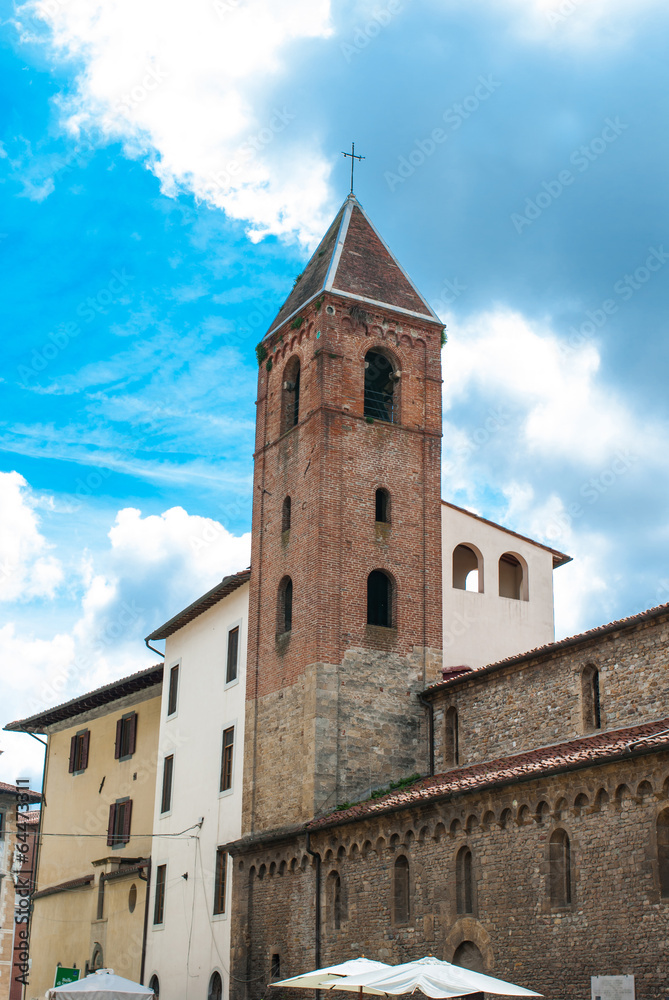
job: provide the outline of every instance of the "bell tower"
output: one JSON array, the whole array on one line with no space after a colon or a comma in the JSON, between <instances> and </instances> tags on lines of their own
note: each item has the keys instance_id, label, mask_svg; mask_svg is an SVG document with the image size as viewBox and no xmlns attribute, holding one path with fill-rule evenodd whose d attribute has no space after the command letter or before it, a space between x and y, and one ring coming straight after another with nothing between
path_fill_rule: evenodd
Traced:
<instances>
[{"instance_id":1,"label":"bell tower","mask_svg":"<svg viewBox=\"0 0 669 1000\"><path fill-rule=\"evenodd\" d=\"M253 503L253 528L246 717L243 829L247 836L300 823L428 766L425 711L415 695L439 676L442 646L440 464L441 424L441 323L385 245L354 195L349 195L258 348L259 364Z\"/></svg>"}]
</instances>

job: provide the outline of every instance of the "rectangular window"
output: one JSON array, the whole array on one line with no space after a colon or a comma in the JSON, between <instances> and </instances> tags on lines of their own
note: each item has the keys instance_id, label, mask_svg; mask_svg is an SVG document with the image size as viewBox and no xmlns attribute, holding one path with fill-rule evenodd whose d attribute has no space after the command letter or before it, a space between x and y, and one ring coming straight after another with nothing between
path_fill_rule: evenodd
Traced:
<instances>
[{"instance_id":1,"label":"rectangular window","mask_svg":"<svg viewBox=\"0 0 669 1000\"><path fill-rule=\"evenodd\" d=\"M164 758L163 781L162 788L161 813L166 813L171 810L172 794L173 772L174 756L171 755Z\"/></svg>"},{"instance_id":2,"label":"rectangular window","mask_svg":"<svg viewBox=\"0 0 669 1000\"><path fill-rule=\"evenodd\" d=\"M280 955L275 953L271 955L271 960L270 979L273 981L280 980L281 976L281 970Z\"/></svg>"},{"instance_id":3,"label":"rectangular window","mask_svg":"<svg viewBox=\"0 0 669 1000\"><path fill-rule=\"evenodd\" d=\"M5 838L5 813L0 810L0 841L3 841Z\"/></svg>"},{"instance_id":4,"label":"rectangular window","mask_svg":"<svg viewBox=\"0 0 669 1000\"><path fill-rule=\"evenodd\" d=\"M115 758L121 760L127 760L134 754L136 746L137 714L133 712L125 715L117 721L115 748Z\"/></svg>"},{"instance_id":5,"label":"rectangular window","mask_svg":"<svg viewBox=\"0 0 669 1000\"><path fill-rule=\"evenodd\" d=\"M179 666L175 665L170 669L169 687L168 700L167 715L170 716L176 713L177 707L178 686L179 674Z\"/></svg>"},{"instance_id":6,"label":"rectangular window","mask_svg":"<svg viewBox=\"0 0 669 1000\"><path fill-rule=\"evenodd\" d=\"M238 667L239 637L239 626L228 631L227 663L226 678L226 683L230 683L237 679Z\"/></svg>"},{"instance_id":7,"label":"rectangular window","mask_svg":"<svg viewBox=\"0 0 669 1000\"><path fill-rule=\"evenodd\" d=\"M216 854L215 882L214 891L214 914L221 914L225 913L226 888L227 864L228 853L222 848L218 848Z\"/></svg>"},{"instance_id":8,"label":"rectangular window","mask_svg":"<svg viewBox=\"0 0 669 1000\"><path fill-rule=\"evenodd\" d=\"M97 915L96 919L101 920L104 918L105 883L105 874L101 873L99 880L97 904Z\"/></svg>"},{"instance_id":9,"label":"rectangular window","mask_svg":"<svg viewBox=\"0 0 669 1000\"><path fill-rule=\"evenodd\" d=\"M224 730L223 737L222 760L220 790L223 791L231 789L232 785L233 752L234 746L234 726Z\"/></svg>"},{"instance_id":10,"label":"rectangular window","mask_svg":"<svg viewBox=\"0 0 669 1000\"><path fill-rule=\"evenodd\" d=\"M86 729L76 734L71 738L69 764L69 773L80 773L87 768L89 751L90 732Z\"/></svg>"},{"instance_id":11,"label":"rectangular window","mask_svg":"<svg viewBox=\"0 0 669 1000\"><path fill-rule=\"evenodd\" d=\"M128 843L130 839L130 831L132 808L132 800L126 799L118 800L110 806L108 830L107 835L107 846L114 847L122 846Z\"/></svg>"},{"instance_id":12,"label":"rectangular window","mask_svg":"<svg viewBox=\"0 0 669 1000\"><path fill-rule=\"evenodd\" d=\"M158 925L164 922L165 899L166 881L166 865L159 865L156 870L156 881L154 905L153 924Z\"/></svg>"}]
</instances>

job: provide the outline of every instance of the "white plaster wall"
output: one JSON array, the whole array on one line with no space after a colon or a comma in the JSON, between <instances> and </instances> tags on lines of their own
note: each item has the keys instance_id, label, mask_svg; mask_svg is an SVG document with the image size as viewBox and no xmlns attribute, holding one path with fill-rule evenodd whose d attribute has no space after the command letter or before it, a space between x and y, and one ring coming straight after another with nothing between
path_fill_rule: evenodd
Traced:
<instances>
[{"instance_id":1,"label":"white plaster wall","mask_svg":"<svg viewBox=\"0 0 669 1000\"><path fill-rule=\"evenodd\" d=\"M476 668L554 641L553 588L553 556L549 550L528 540L524 540L501 528L483 521L467 512L442 504L443 625L444 667L465 664ZM452 554L458 544L475 546L482 553L484 565L483 593L453 589ZM527 564L528 601L499 596L498 567L500 555L510 552L523 558Z\"/></svg>"},{"instance_id":2,"label":"white plaster wall","mask_svg":"<svg viewBox=\"0 0 669 1000\"><path fill-rule=\"evenodd\" d=\"M160 735L160 757L174 753L172 812L161 817L162 765L159 761L156 791L149 927L144 981L147 985L154 972L159 978L161 1000L206 1000L210 976L216 970L222 975L224 1000L229 997L230 911L232 863L228 861L226 914L213 916L214 872L216 849L241 836L241 807L247 634L249 587L247 583L166 640L165 666ZM235 724L232 791L219 793L223 730ZM162 927L153 926L153 914L156 867L167 863L165 918ZM228 630L240 624L238 681L225 685ZM180 667L177 713L167 719L170 668L178 662ZM204 816L202 827L177 838L166 838L196 824Z\"/></svg>"}]
</instances>

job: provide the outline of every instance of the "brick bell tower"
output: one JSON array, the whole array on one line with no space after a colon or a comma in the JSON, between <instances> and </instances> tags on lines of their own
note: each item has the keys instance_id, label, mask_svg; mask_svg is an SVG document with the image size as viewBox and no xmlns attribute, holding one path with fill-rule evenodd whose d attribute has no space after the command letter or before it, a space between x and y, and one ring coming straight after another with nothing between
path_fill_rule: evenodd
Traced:
<instances>
[{"instance_id":1,"label":"brick bell tower","mask_svg":"<svg viewBox=\"0 0 669 1000\"><path fill-rule=\"evenodd\" d=\"M427 721L416 693L439 676L442 644L440 481L442 324L385 245L354 195L349 195L258 348L259 356L245 746L243 829L245 835L291 826L365 796L370 790L417 771L427 772Z\"/></svg>"}]
</instances>

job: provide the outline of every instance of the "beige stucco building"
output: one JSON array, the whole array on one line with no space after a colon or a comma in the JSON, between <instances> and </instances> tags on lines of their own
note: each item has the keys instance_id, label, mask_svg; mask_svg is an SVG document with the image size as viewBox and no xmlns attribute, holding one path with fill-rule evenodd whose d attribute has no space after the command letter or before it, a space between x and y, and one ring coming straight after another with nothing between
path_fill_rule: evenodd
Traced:
<instances>
[{"instance_id":1,"label":"beige stucco building","mask_svg":"<svg viewBox=\"0 0 669 1000\"><path fill-rule=\"evenodd\" d=\"M118 974L134 980L141 978L144 950L145 909L150 863L163 666L159 664L30 718L9 724L6 729L47 735L42 826L36 876L30 950L32 962L25 998L40 998L53 984L57 966L82 969L82 975L93 968L112 967Z\"/></svg>"}]
</instances>

